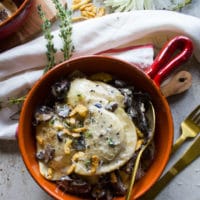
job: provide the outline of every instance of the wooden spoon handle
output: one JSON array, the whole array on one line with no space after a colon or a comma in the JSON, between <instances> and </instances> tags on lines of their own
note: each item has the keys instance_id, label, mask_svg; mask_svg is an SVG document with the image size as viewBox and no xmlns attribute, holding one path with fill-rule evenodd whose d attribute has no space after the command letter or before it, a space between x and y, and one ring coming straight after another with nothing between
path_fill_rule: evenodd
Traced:
<instances>
[{"instance_id":1,"label":"wooden spoon handle","mask_svg":"<svg viewBox=\"0 0 200 200\"><path fill-rule=\"evenodd\" d=\"M167 97L181 93L185 91L191 87L192 83L192 76L189 72L185 71L180 71L173 76L169 82L162 86L161 85L161 90L164 96Z\"/></svg>"}]
</instances>

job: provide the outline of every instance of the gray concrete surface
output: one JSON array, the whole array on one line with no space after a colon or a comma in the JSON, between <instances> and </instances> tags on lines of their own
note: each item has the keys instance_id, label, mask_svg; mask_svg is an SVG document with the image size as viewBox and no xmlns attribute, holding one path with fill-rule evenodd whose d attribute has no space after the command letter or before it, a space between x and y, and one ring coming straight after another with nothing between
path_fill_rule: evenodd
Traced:
<instances>
[{"instance_id":1,"label":"gray concrete surface","mask_svg":"<svg viewBox=\"0 0 200 200\"><path fill-rule=\"evenodd\" d=\"M51 200L52 198L41 189L35 182L28 173L20 156L18 146L16 141L0 141L0 200ZM156 200L200 200L200 158L196 160L176 177L173 180L157 197ZM200 65L194 61L187 64L186 69L193 74L193 84L189 91L183 94L172 97L171 96L168 100L171 108L174 121L175 133L175 140L180 133L180 123L194 107L200 103ZM192 4L183 9L182 12L195 16L200 17L199 9L200 9L200 0L193 0ZM187 141L172 158L166 168L167 169L173 164L184 151L188 146L191 141Z\"/></svg>"}]
</instances>

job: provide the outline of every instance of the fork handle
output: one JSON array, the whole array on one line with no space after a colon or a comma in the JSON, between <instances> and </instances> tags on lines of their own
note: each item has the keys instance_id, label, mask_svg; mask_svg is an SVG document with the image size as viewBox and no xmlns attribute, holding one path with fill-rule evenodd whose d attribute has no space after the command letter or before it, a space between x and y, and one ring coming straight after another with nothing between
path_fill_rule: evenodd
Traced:
<instances>
[{"instance_id":1,"label":"fork handle","mask_svg":"<svg viewBox=\"0 0 200 200\"><path fill-rule=\"evenodd\" d=\"M199 150L200 142L200 137L198 137L190 146L185 152L173 166L167 171L165 175L161 177L161 179L156 182L149 191L148 190L146 194L144 194L140 200L153 200L171 180L179 173L184 169L191 163L200 156L200 148Z\"/></svg>"},{"instance_id":2,"label":"fork handle","mask_svg":"<svg viewBox=\"0 0 200 200\"><path fill-rule=\"evenodd\" d=\"M171 155L175 153L178 149L184 142L186 139L187 138L183 135L181 135L176 141L172 148Z\"/></svg>"}]
</instances>

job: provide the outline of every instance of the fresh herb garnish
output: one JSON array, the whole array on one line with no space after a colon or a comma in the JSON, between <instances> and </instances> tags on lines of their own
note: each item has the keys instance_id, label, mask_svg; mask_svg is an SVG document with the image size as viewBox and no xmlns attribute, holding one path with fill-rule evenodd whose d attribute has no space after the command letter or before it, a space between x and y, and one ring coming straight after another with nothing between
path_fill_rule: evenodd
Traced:
<instances>
[{"instance_id":1,"label":"fresh herb garnish","mask_svg":"<svg viewBox=\"0 0 200 200\"><path fill-rule=\"evenodd\" d=\"M0 110L4 108L12 105L16 105L20 108L24 101L26 97L26 95L19 97L13 97L9 98L6 100L5 101L1 100L0 101Z\"/></svg>"},{"instance_id":2,"label":"fresh herb garnish","mask_svg":"<svg viewBox=\"0 0 200 200\"><path fill-rule=\"evenodd\" d=\"M59 19L60 23L59 25L60 29L60 33L59 35L63 41L63 47L61 50L63 53L64 60L66 60L70 58L74 49L74 48L71 37L72 35L72 21L71 19L72 15L72 11L68 9L66 10L58 0L52 0L55 5L56 8L58 12L57 15Z\"/></svg>"},{"instance_id":3,"label":"fresh herb garnish","mask_svg":"<svg viewBox=\"0 0 200 200\"><path fill-rule=\"evenodd\" d=\"M47 64L44 70L44 74L45 73L49 70L56 64L55 61L55 54L57 51L55 47L54 48L53 37L54 37L51 33L51 24L50 20L46 18L45 13L42 9L41 5L40 5L37 7L38 13L43 22L42 27L43 33L45 38L47 42L46 49L47 47L47 51L46 54L48 63Z\"/></svg>"},{"instance_id":4,"label":"fresh herb garnish","mask_svg":"<svg viewBox=\"0 0 200 200\"><path fill-rule=\"evenodd\" d=\"M74 50L74 46L72 42L72 22L71 17L72 19L72 14L71 10L67 9L57 0L52 0L56 8L59 21L60 34L59 35L63 42L63 47L61 50L63 53L63 61L68 59L71 57L72 53ZM46 54L48 63L44 71L44 73L45 73L56 65L55 58L55 54L57 50L54 45L53 40L54 36L51 33L51 23L49 19L45 16L45 12L42 9L40 4L38 7L38 12L41 19L42 19L43 23L42 27L44 36L47 41L47 50Z\"/></svg>"},{"instance_id":5,"label":"fresh herb garnish","mask_svg":"<svg viewBox=\"0 0 200 200\"><path fill-rule=\"evenodd\" d=\"M74 46L73 46L71 37L72 35L72 27L71 14L72 14L70 10L65 10L65 9L58 0L52 0L57 10L58 15L60 22L60 35L58 35L62 38L63 42L63 48L60 50L64 52L63 53L64 60L66 60L70 58L74 50ZM37 10L39 15L42 20L43 24L42 23L42 28L44 36L47 42L46 46L47 50L46 54L47 60L47 65L45 66L44 73L45 73L56 65L55 56L57 50L54 45L53 40L54 36L51 32L51 27L52 25L50 21L46 16L44 11L42 9L41 5L38 5ZM4 102L0 101L0 111L4 106L5 108L4 104L6 104L6 107L9 103L11 104L16 104L18 105L24 102L26 95L18 98L10 98L9 102Z\"/></svg>"},{"instance_id":6,"label":"fresh herb garnish","mask_svg":"<svg viewBox=\"0 0 200 200\"><path fill-rule=\"evenodd\" d=\"M86 148L85 140L84 136L81 135L81 137L73 139L73 141L72 145L74 149L80 151L84 151Z\"/></svg>"},{"instance_id":7,"label":"fresh herb garnish","mask_svg":"<svg viewBox=\"0 0 200 200\"><path fill-rule=\"evenodd\" d=\"M49 121L49 125L52 125L53 126L55 122L55 119L53 118Z\"/></svg>"},{"instance_id":8,"label":"fresh herb garnish","mask_svg":"<svg viewBox=\"0 0 200 200\"><path fill-rule=\"evenodd\" d=\"M115 147L116 145L112 138L107 138L108 145L111 147Z\"/></svg>"},{"instance_id":9,"label":"fresh herb garnish","mask_svg":"<svg viewBox=\"0 0 200 200\"><path fill-rule=\"evenodd\" d=\"M87 159L89 160L86 160L84 164L85 164L85 166L87 169L88 171L90 169L91 163L91 159Z\"/></svg>"},{"instance_id":10,"label":"fresh herb garnish","mask_svg":"<svg viewBox=\"0 0 200 200\"><path fill-rule=\"evenodd\" d=\"M84 133L86 139L87 138L92 138L93 136L91 132L88 131Z\"/></svg>"},{"instance_id":11,"label":"fresh herb garnish","mask_svg":"<svg viewBox=\"0 0 200 200\"><path fill-rule=\"evenodd\" d=\"M23 96L22 96L18 98L9 98L8 101L9 104L15 105L18 104L16 105L21 105L24 101L26 97L26 95L25 95Z\"/></svg>"}]
</instances>

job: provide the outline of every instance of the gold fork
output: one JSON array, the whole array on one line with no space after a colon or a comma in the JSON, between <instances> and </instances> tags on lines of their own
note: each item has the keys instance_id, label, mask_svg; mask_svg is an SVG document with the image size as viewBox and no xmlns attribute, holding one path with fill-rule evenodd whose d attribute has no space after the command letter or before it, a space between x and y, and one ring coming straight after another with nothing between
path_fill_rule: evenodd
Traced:
<instances>
[{"instance_id":1,"label":"gold fork","mask_svg":"<svg viewBox=\"0 0 200 200\"><path fill-rule=\"evenodd\" d=\"M200 135L190 146L181 157L164 175L161 179L157 181L157 183L139 200L153 200L168 183L180 172L194 160L198 157L200 156L200 148L199 150L200 142ZM181 124L182 132L182 134L175 144L173 149L174 153L180 145L188 138L197 136L200 131L200 105L198 105L186 118Z\"/></svg>"},{"instance_id":2,"label":"gold fork","mask_svg":"<svg viewBox=\"0 0 200 200\"><path fill-rule=\"evenodd\" d=\"M172 154L175 153L177 150L184 142L186 140L189 138L193 138L196 137L199 132L200 126L200 105L198 105L186 118L181 124L181 127L182 133L179 138L178 138L173 146L171 155Z\"/></svg>"}]
</instances>

